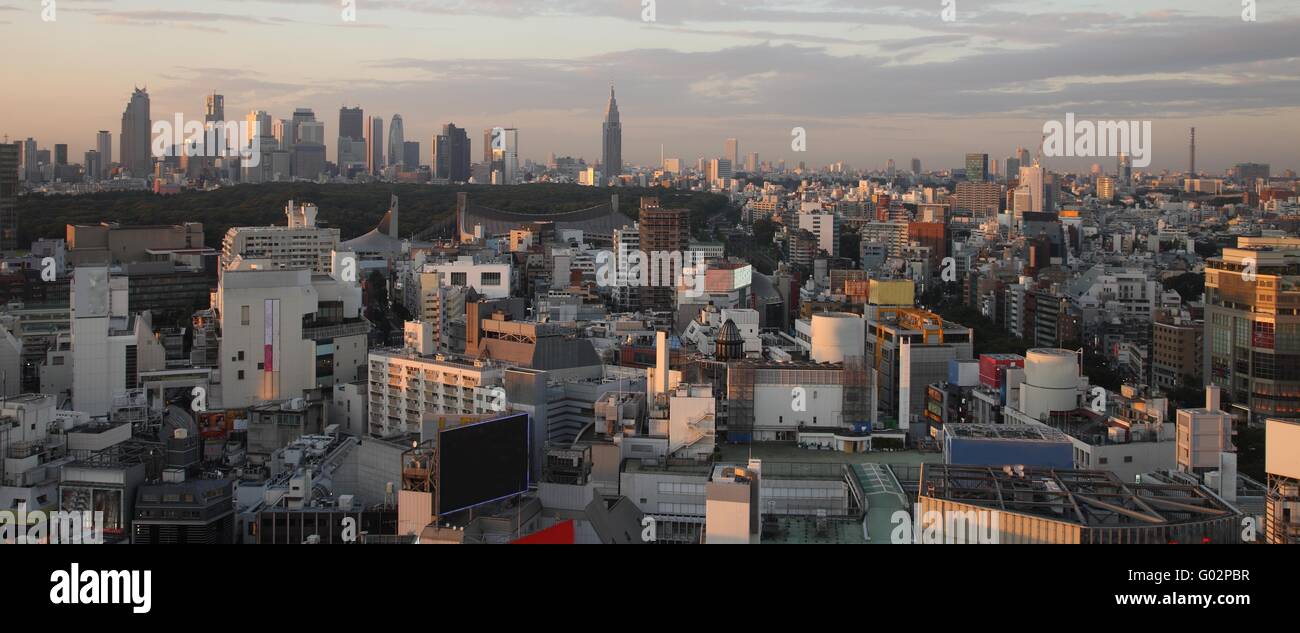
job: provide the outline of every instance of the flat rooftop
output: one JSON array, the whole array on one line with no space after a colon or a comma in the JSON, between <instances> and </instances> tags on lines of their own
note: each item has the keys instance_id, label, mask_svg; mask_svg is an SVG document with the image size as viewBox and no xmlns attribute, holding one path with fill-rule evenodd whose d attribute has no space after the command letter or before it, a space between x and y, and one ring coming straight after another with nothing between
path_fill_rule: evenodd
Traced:
<instances>
[{"instance_id":1,"label":"flat rooftop","mask_svg":"<svg viewBox=\"0 0 1300 633\"><path fill-rule=\"evenodd\" d=\"M765 523L761 544L863 544L867 543L861 522L853 519L833 518L821 518L809 516L777 516L775 522Z\"/></svg>"},{"instance_id":2,"label":"flat rooftop","mask_svg":"<svg viewBox=\"0 0 1300 633\"><path fill-rule=\"evenodd\" d=\"M923 468L920 484L920 496L1074 524L1087 528L1150 527L1228 518L1237 514L1236 510L1201 486L1157 483L1132 484L1123 482L1112 471L1060 470L1045 468L1001 468L931 464Z\"/></svg>"},{"instance_id":3,"label":"flat rooftop","mask_svg":"<svg viewBox=\"0 0 1300 633\"><path fill-rule=\"evenodd\" d=\"M951 435L964 438L1060 442L1069 442L1067 435L1058 429L1046 426L1023 424L946 424L944 428L944 432Z\"/></svg>"},{"instance_id":4,"label":"flat rooftop","mask_svg":"<svg viewBox=\"0 0 1300 633\"><path fill-rule=\"evenodd\" d=\"M802 449L793 444L779 443L757 443L753 444L721 444L722 462L746 463L749 458L778 462L832 463L843 464L898 464L918 466L925 463L941 463L944 456L940 453L924 453L917 451L846 453L835 451L822 451Z\"/></svg>"}]
</instances>

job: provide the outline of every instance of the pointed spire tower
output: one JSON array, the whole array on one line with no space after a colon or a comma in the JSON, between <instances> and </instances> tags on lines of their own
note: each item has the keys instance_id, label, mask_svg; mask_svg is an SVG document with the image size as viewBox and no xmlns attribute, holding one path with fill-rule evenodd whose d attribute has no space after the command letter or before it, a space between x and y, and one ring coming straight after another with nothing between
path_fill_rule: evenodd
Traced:
<instances>
[{"instance_id":1,"label":"pointed spire tower","mask_svg":"<svg viewBox=\"0 0 1300 633\"><path fill-rule=\"evenodd\" d=\"M604 122L602 126L602 162L603 178L607 182L623 173L622 146L622 133L620 117L614 88L611 84L610 97L606 109Z\"/></svg>"}]
</instances>

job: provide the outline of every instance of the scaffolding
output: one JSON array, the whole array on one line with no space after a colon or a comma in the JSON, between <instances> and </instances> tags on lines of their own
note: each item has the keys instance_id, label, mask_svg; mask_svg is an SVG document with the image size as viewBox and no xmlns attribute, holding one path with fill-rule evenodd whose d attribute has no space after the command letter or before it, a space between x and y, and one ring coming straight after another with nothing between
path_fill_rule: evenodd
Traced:
<instances>
[{"instance_id":1,"label":"scaffolding","mask_svg":"<svg viewBox=\"0 0 1300 633\"><path fill-rule=\"evenodd\" d=\"M1300 544L1300 519L1295 518L1300 516L1300 480L1269 474L1265 508L1265 541L1270 544Z\"/></svg>"}]
</instances>

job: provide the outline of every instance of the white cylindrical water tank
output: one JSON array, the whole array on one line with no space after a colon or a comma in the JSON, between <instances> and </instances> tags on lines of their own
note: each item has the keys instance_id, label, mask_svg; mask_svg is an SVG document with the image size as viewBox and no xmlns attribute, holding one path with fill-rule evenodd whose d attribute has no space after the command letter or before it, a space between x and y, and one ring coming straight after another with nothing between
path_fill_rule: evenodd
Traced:
<instances>
[{"instance_id":1,"label":"white cylindrical water tank","mask_svg":"<svg viewBox=\"0 0 1300 633\"><path fill-rule=\"evenodd\" d=\"M833 312L827 313L813 314L811 318L811 359L816 362L833 363L842 363L846 357L854 356L861 357L865 352L865 322L859 314Z\"/></svg>"},{"instance_id":2,"label":"white cylindrical water tank","mask_svg":"<svg viewBox=\"0 0 1300 633\"><path fill-rule=\"evenodd\" d=\"M1079 367L1077 354L1073 351L1060 349L1031 349L1026 353L1025 370L1025 381L1021 390L1021 411L1040 421L1050 412L1075 410L1078 406Z\"/></svg>"}]
</instances>

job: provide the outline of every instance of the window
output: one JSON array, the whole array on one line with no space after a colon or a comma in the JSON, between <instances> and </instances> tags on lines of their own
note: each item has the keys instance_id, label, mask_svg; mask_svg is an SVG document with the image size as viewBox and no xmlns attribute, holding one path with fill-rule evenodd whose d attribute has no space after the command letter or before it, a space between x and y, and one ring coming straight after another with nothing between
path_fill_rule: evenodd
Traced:
<instances>
[{"instance_id":1,"label":"window","mask_svg":"<svg viewBox=\"0 0 1300 633\"><path fill-rule=\"evenodd\" d=\"M467 285L467 273L461 272L453 272L450 274L451 278L451 286L460 286L462 287Z\"/></svg>"},{"instance_id":2,"label":"window","mask_svg":"<svg viewBox=\"0 0 1300 633\"><path fill-rule=\"evenodd\" d=\"M1133 461L1133 457L1131 456L1125 456L1124 459L1124 463L1132 463Z\"/></svg>"},{"instance_id":3,"label":"window","mask_svg":"<svg viewBox=\"0 0 1300 633\"><path fill-rule=\"evenodd\" d=\"M243 350L239 350L241 351L238 351L238 355L237 360L241 362L245 360L245 353Z\"/></svg>"},{"instance_id":4,"label":"window","mask_svg":"<svg viewBox=\"0 0 1300 633\"><path fill-rule=\"evenodd\" d=\"M250 306L244 304L241 308L241 325L246 326L250 325Z\"/></svg>"},{"instance_id":5,"label":"window","mask_svg":"<svg viewBox=\"0 0 1300 633\"><path fill-rule=\"evenodd\" d=\"M501 273L497 272L485 272L480 275L480 284L486 286L497 286L501 285Z\"/></svg>"},{"instance_id":6,"label":"window","mask_svg":"<svg viewBox=\"0 0 1300 633\"><path fill-rule=\"evenodd\" d=\"M239 380L243 380L244 378L244 374L245 374L244 370L239 370L237 373L237 379Z\"/></svg>"}]
</instances>

